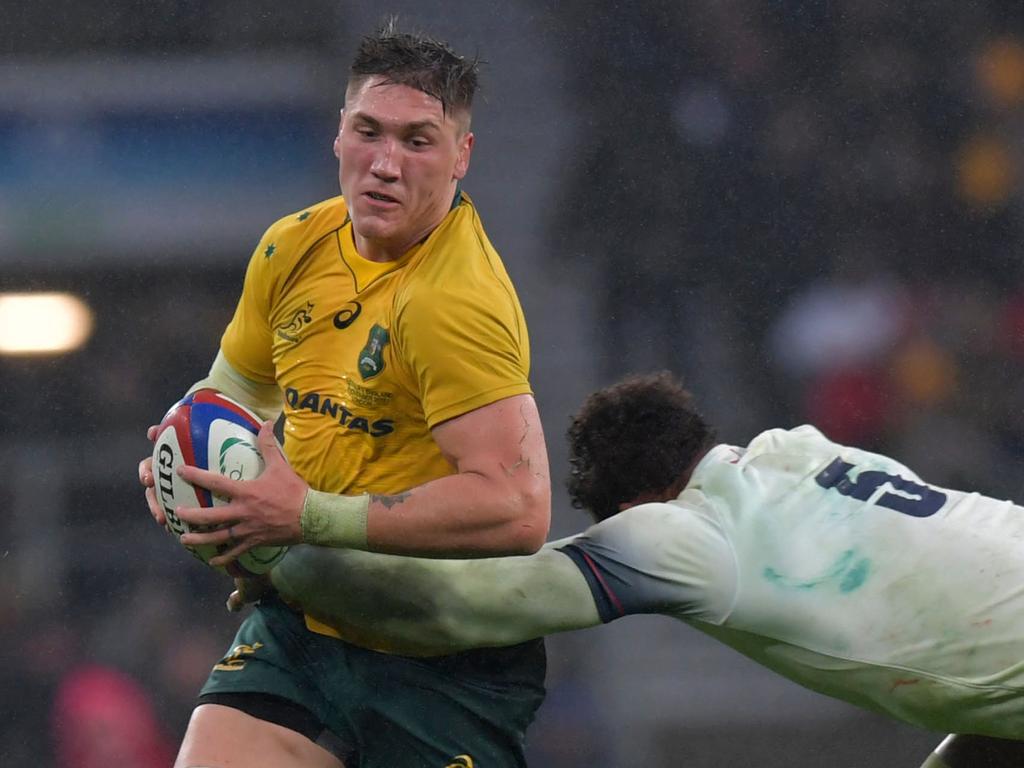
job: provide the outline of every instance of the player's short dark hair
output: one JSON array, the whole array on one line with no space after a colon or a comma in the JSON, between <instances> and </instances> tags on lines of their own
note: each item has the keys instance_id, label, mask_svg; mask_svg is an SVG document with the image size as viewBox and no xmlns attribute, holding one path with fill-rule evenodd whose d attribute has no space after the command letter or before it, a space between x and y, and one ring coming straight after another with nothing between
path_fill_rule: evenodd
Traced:
<instances>
[{"instance_id":1,"label":"player's short dark hair","mask_svg":"<svg viewBox=\"0 0 1024 768\"><path fill-rule=\"evenodd\" d=\"M572 420L568 433L571 471L567 487L574 507L588 510L599 521L618 513L620 503L628 503L647 493L660 493L670 488L714 442L715 432L694 408L692 395L668 371L649 375L633 375L614 385L590 394Z\"/></svg>"},{"instance_id":2,"label":"player's short dark hair","mask_svg":"<svg viewBox=\"0 0 1024 768\"><path fill-rule=\"evenodd\" d=\"M467 59L455 53L448 44L418 32L399 32L397 17L389 17L375 33L362 39L352 62L349 87L358 86L366 77L382 75L387 83L409 86L438 99L445 114L455 111L470 111L478 83L479 58Z\"/></svg>"}]
</instances>

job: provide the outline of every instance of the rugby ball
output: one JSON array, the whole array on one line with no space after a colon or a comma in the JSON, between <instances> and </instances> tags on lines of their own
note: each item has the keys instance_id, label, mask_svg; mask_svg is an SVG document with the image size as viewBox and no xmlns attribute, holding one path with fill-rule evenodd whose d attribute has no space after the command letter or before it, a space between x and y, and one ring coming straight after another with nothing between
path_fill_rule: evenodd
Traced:
<instances>
[{"instance_id":1,"label":"rugby ball","mask_svg":"<svg viewBox=\"0 0 1024 768\"><path fill-rule=\"evenodd\" d=\"M216 472L236 480L252 480L263 471L264 462L256 443L261 421L254 413L216 390L202 389L190 394L171 407L160 423L153 453L153 469L157 499L165 514L167 530L177 538L189 531L203 532L211 529L206 526L191 526L175 514L177 507L215 507L225 505L229 501L185 481L177 475L177 468L185 464ZM285 556L287 546L266 546L250 549L221 570L236 578L266 573ZM203 562L228 549L227 545L186 546L187 550Z\"/></svg>"}]
</instances>

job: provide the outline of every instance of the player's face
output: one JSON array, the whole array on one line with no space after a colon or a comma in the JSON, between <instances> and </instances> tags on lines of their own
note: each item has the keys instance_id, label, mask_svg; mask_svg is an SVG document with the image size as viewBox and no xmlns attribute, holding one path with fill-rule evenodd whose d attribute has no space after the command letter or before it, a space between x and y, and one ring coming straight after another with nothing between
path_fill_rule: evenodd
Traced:
<instances>
[{"instance_id":1,"label":"player's face","mask_svg":"<svg viewBox=\"0 0 1024 768\"><path fill-rule=\"evenodd\" d=\"M339 181L348 205L358 248L364 257L381 260L397 258L436 227L448 212L455 192L455 184L467 173L474 135L464 130L457 116L445 113L439 100L411 87L385 83L383 77L372 77L348 92L334 147L339 163Z\"/></svg>"}]
</instances>

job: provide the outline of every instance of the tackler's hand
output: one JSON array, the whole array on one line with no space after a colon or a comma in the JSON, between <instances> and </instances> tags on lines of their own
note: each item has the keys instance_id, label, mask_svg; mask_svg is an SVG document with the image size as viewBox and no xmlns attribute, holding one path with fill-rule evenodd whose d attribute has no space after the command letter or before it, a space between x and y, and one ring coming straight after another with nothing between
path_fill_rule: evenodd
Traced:
<instances>
[{"instance_id":1,"label":"tackler's hand","mask_svg":"<svg viewBox=\"0 0 1024 768\"><path fill-rule=\"evenodd\" d=\"M229 596L225 604L229 612L239 612L247 605L257 602L274 591L269 574L235 579L235 589Z\"/></svg>"},{"instance_id":2,"label":"tackler's hand","mask_svg":"<svg viewBox=\"0 0 1024 768\"><path fill-rule=\"evenodd\" d=\"M189 466L178 467L178 475L186 481L207 489L230 503L212 508L180 507L175 513L191 526L208 526L212 530L182 534L182 544L193 546L212 544L226 546L226 550L208 561L213 566L225 565L256 546L297 544L302 542L301 515L309 486L288 464L273 434L273 422L267 421L262 424L258 437L258 446L266 465L260 477L245 481L234 480L223 475Z\"/></svg>"}]
</instances>

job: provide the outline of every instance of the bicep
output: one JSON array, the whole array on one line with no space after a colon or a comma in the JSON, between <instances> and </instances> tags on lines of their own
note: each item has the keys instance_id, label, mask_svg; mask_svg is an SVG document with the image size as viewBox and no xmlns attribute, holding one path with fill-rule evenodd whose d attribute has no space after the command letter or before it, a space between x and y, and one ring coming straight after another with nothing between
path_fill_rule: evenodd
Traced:
<instances>
[{"instance_id":1,"label":"bicep","mask_svg":"<svg viewBox=\"0 0 1024 768\"><path fill-rule=\"evenodd\" d=\"M431 430L434 440L448 461L461 473L470 473L512 484L518 488L535 492L549 486L549 471L545 440L538 410L533 395L523 394L502 399L443 422Z\"/></svg>"}]
</instances>

